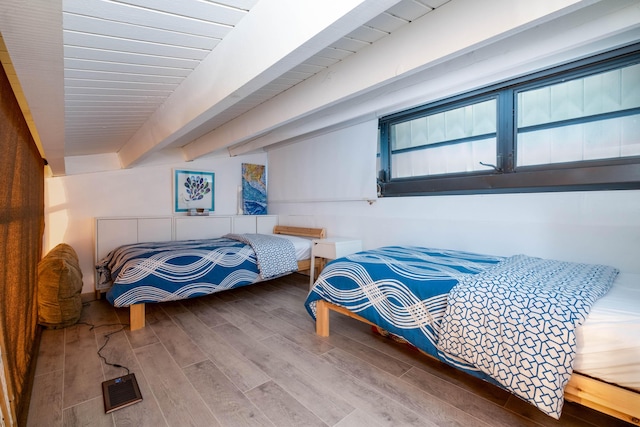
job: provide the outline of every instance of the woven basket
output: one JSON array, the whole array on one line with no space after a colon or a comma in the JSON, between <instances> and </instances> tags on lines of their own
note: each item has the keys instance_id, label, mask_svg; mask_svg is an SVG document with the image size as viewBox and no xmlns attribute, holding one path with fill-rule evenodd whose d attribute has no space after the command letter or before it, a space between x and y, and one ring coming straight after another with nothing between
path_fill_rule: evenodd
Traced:
<instances>
[{"instance_id":1,"label":"woven basket","mask_svg":"<svg viewBox=\"0 0 640 427\"><path fill-rule=\"evenodd\" d=\"M79 319L82 311L81 292L83 284L82 279L82 273L80 269L77 255L74 249L68 244L62 243L52 249L38 264L38 323L47 328L63 328L75 324Z\"/></svg>"}]
</instances>

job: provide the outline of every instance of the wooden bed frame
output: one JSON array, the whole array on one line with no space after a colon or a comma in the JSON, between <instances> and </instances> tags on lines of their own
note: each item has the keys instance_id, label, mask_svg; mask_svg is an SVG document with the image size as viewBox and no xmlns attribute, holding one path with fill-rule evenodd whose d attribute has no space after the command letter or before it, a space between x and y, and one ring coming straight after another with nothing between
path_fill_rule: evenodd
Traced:
<instances>
[{"instance_id":1,"label":"wooden bed frame","mask_svg":"<svg viewBox=\"0 0 640 427\"><path fill-rule=\"evenodd\" d=\"M326 237L326 230L323 228L310 228L276 225L273 230L273 234L291 235L295 236L322 239ZM130 313L130 330L132 331L144 328L145 326L145 303L141 303L137 304L129 305ZM310 259L306 259L298 261L298 272L310 270L311 263ZM321 261L317 258L317 262Z\"/></svg>"},{"instance_id":2,"label":"wooden bed frame","mask_svg":"<svg viewBox=\"0 0 640 427\"><path fill-rule=\"evenodd\" d=\"M574 372L569 382L565 388L565 400L574 402L633 424L640 426L640 393L608 383ZM323 337L329 337L329 316L331 311L339 313L373 326L378 326L347 309L319 299L316 308L316 334ZM426 356L434 357L423 352Z\"/></svg>"}]
</instances>

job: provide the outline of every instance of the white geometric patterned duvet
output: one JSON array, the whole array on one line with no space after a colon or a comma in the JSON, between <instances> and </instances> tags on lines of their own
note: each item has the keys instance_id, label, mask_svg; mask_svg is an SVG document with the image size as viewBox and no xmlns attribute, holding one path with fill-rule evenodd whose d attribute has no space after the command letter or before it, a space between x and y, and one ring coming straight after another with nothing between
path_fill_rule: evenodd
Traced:
<instances>
[{"instance_id":1,"label":"white geometric patterned duvet","mask_svg":"<svg viewBox=\"0 0 640 427\"><path fill-rule=\"evenodd\" d=\"M487 374L507 389L556 419L560 417L564 399L564 389L571 376L576 348L576 328L584 322L593 303L608 291L619 271L607 266L563 262L518 255L506 259L501 263L474 276L461 279L449 294L447 309L442 322L438 347L441 357L455 364L460 360L470 364Z\"/></svg>"}]
</instances>

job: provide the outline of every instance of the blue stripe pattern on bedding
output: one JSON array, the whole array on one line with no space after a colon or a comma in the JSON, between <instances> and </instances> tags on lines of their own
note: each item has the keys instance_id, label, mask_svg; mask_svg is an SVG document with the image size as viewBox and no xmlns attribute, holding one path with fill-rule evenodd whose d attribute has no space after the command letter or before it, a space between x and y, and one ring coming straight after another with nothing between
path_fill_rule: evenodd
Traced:
<instances>
[{"instance_id":1,"label":"blue stripe pattern on bedding","mask_svg":"<svg viewBox=\"0 0 640 427\"><path fill-rule=\"evenodd\" d=\"M503 258L464 252L414 247L390 246L354 254L332 261L323 269L306 300L307 311L315 318L316 301L322 299L346 308L388 331L404 338L417 347L432 355L437 355L436 347L440 323L445 310L448 292L463 277L475 274L499 262Z\"/></svg>"},{"instance_id":2,"label":"blue stripe pattern on bedding","mask_svg":"<svg viewBox=\"0 0 640 427\"><path fill-rule=\"evenodd\" d=\"M251 246L237 240L223 237L215 239L143 243L122 246L112 251L96 265L101 282L114 284L107 293L107 300L117 307L125 307L133 304L177 300L199 296L255 283L261 281L258 258ZM292 271L289 264L283 271L272 270L270 274L275 275L289 273L297 269L294 246L284 239L273 236L265 236L272 239L273 246L278 248L280 258L293 259L296 268ZM262 264L269 265L269 260L260 260Z\"/></svg>"},{"instance_id":3,"label":"blue stripe pattern on bedding","mask_svg":"<svg viewBox=\"0 0 640 427\"><path fill-rule=\"evenodd\" d=\"M317 300L321 299L345 308L406 341L428 354L471 374L497 384L527 400L552 417L558 418L562 408L564 388L571 375L575 350L575 328L585 320L593 302L608 291L619 271L607 266L570 263L529 257L522 255L506 258L426 248L393 246L362 252L332 261L322 271L309 294L305 304L310 315L315 318Z\"/></svg>"},{"instance_id":4,"label":"blue stripe pattern on bedding","mask_svg":"<svg viewBox=\"0 0 640 427\"><path fill-rule=\"evenodd\" d=\"M616 269L606 266L564 262L518 255L509 258L497 265L474 276L463 278L450 292L440 334L438 347L441 352L440 356L456 365L466 362L490 376L508 390L536 406L546 414L559 419L564 401L564 389L572 374L576 345L575 328L584 322L593 303L608 291L618 273Z\"/></svg>"}]
</instances>

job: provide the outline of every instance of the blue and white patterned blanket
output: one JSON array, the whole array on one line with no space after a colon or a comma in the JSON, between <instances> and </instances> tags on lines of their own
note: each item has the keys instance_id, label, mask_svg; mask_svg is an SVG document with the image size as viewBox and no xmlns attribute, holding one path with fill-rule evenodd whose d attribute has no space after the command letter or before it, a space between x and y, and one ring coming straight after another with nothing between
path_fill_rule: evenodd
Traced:
<instances>
[{"instance_id":1,"label":"blue and white patterned blanket","mask_svg":"<svg viewBox=\"0 0 640 427\"><path fill-rule=\"evenodd\" d=\"M260 274L263 279L267 279L297 271L298 268L294 244L289 240L268 235L246 233L248 234L227 234L225 237L243 242L250 245L256 253Z\"/></svg>"},{"instance_id":2,"label":"blue and white patterned blanket","mask_svg":"<svg viewBox=\"0 0 640 427\"><path fill-rule=\"evenodd\" d=\"M256 283L266 278L295 271L297 267L293 246L288 240L272 236L267 236L259 243L262 248L258 256L251 246L240 241L228 238L129 244L122 246L112 251L96 265L100 282L113 284L107 293L107 298L115 307L123 307L138 303L158 302L184 299ZM267 240L286 254L278 254L278 258L293 259L294 268L284 262L284 270L279 270L266 259L260 258L266 251L267 255L271 252L263 248L268 244ZM258 265L267 266L268 274L261 274Z\"/></svg>"},{"instance_id":3,"label":"blue and white patterned blanket","mask_svg":"<svg viewBox=\"0 0 640 427\"><path fill-rule=\"evenodd\" d=\"M460 361L469 363L487 374L507 389L538 407L542 411L556 419L560 416L564 400L564 389L572 373L576 344L575 328L584 322L593 303L608 291L619 271L607 266L563 262L518 255L509 258L497 265L474 276L462 278L449 294L446 313L442 323L438 347L441 357L458 366Z\"/></svg>"},{"instance_id":4,"label":"blue and white patterned blanket","mask_svg":"<svg viewBox=\"0 0 640 427\"><path fill-rule=\"evenodd\" d=\"M361 252L330 262L320 274L306 300L307 311L315 319L316 303L321 299L346 308L395 335L401 337L421 350L468 373L498 384L525 398L545 412L555 417L560 415L564 388L572 372L575 342L575 327L584 321L593 302L607 292L618 272L611 267L570 263L519 256L508 258L426 248L393 246Z\"/></svg>"},{"instance_id":5,"label":"blue and white patterned blanket","mask_svg":"<svg viewBox=\"0 0 640 427\"><path fill-rule=\"evenodd\" d=\"M315 318L316 301L322 299L346 308L394 334L402 337L417 347L432 355L436 355L436 347L441 319L444 314L448 292L461 278L475 274L499 262L503 258L464 252L414 247L389 246L350 255L328 263L319 276L306 301L307 311Z\"/></svg>"}]
</instances>

